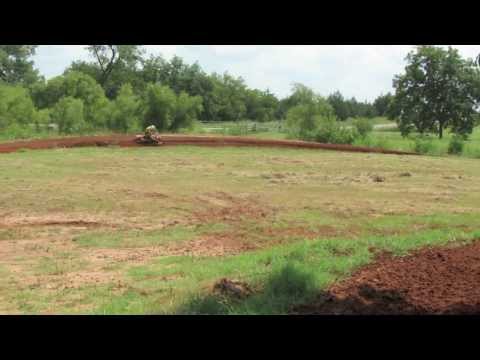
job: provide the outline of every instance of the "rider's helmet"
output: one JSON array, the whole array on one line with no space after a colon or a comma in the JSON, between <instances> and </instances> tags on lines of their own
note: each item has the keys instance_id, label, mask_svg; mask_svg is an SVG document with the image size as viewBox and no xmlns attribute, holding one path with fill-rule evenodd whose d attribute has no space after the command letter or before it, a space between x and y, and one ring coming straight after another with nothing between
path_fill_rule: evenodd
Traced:
<instances>
[{"instance_id":1,"label":"rider's helmet","mask_svg":"<svg viewBox=\"0 0 480 360\"><path fill-rule=\"evenodd\" d=\"M153 125L147 127L145 133L150 136L153 135L157 134L158 132L155 126Z\"/></svg>"}]
</instances>

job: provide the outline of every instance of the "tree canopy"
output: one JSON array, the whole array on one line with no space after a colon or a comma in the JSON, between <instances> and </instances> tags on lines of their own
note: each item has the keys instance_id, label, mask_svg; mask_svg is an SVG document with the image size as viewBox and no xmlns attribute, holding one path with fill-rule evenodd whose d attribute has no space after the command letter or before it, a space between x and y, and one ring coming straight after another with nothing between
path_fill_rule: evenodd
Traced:
<instances>
[{"instance_id":1,"label":"tree canopy","mask_svg":"<svg viewBox=\"0 0 480 360\"><path fill-rule=\"evenodd\" d=\"M34 69L32 60L29 59L35 54L37 46L33 45L0 45L0 81L10 84L18 84L29 85L39 80L38 70Z\"/></svg>"},{"instance_id":2,"label":"tree canopy","mask_svg":"<svg viewBox=\"0 0 480 360\"><path fill-rule=\"evenodd\" d=\"M395 90L395 94L392 104L392 114L397 118L400 130L405 135L416 129L421 134L431 132L442 138L445 129L450 129L454 134L465 135L471 133L474 125L474 116L480 100L480 76L479 69L475 67L473 61L462 59L457 50L450 47L446 50L436 46L419 46L407 55L408 64L405 69L405 73L396 76L393 83Z\"/></svg>"}]
</instances>

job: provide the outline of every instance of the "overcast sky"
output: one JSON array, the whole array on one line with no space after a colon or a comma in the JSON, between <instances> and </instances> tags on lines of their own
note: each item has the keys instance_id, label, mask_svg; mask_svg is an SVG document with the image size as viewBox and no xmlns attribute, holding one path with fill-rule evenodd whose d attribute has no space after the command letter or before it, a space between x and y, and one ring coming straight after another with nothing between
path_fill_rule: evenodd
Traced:
<instances>
[{"instance_id":1,"label":"overcast sky","mask_svg":"<svg viewBox=\"0 0 480 360\"><path fill-rule=\"evenodd\" d=\"M258 88L263 90L268 89L280 97L286 97L290 92L292 83L299 82L311 87L317 92L325 96L337 90L341 91L344 96L371 101L381 94L392 90L392 80L394 75L402 72L405 65L404 58L413 46L406 45L246 45L146 45L147 54L161 54L168 60L174 55L182 57L188 64L198 61L202 68L209 73L214 72L222 73L226 71L235 76L242 76L249 87ZM84 45L40 45L34 60L41 73L48 78L61 74L72 61L90 59ZM453 45L465 57L476 57L480 52L480 45Z\"/></svg>"}]
</instances>

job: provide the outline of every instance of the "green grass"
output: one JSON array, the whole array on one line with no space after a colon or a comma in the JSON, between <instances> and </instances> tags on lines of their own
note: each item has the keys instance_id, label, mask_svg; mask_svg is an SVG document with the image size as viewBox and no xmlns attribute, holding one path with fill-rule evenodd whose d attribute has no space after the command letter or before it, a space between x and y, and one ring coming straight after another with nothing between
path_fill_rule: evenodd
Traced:
<instances>
[{"instance_id":1,"label":"green grass","mask_svg":"<svg viewBox=\"0 0 480 360\"><path fill-rule=\"evenodd\" d=\"M129 313L133 307L151 313L208 314L285 314L294 305L307 301L331 283L346 277L355 269L371 261L373 256L369 249L374 247L380 250L390 251L397 255L404 255L410 250L426 246L438 246L454 242L458 244L479 238L480 232L468 233L453 231L431 230L405 236L377 237L368 236L354 241L347 239L321 239L301 242L243 255L219 259L180 257L160 259L149 265L131 269L129 273L137 289L115 298L97 309L96 313ZM216 280L223 277L233 278L247 281L256 291L253 296L243 301L234 300L214 295L206 289ZM174 279L169 281L161 281L162 276ZM169 295L169 301L165 301L165 294Z\"/></svg>"},{"instance_id":2,"label":"green grass","mask_svg":"<svg viewBox=\"0 0 480 360\"><path fill-rule=\"evenodd\" d=\"M416 157L349 153L301 149L210 147L179 146L159 148L82 148L0 154L0 201L2 205L0 223L11 222L11 227L0 226L0 313L92 313L99 314L188 313L283 314L294 304L302 302L372 259L369 248L374 247L401 255L414 248L470 240L480 236L480 169L476 159L452 156L444 157L420 156ZM189 256L149 255L149 249L173 245L181 248L205 238L213 238L220 244L224 239L256 246L255 250L234 255L214 256L207 251L216 244L206 245L206 252ZM213 283L222 277L235 278L248 282L255 290L255 295L244 301L219 298L210 291ZM95 227L61 224L62 220L80 220L97 221ZM370 179L372 175L385 176L385 183L376 183ZM264 209L266 216L255 215L255 209ZM41 225L53 220L58 225ZM198 213L203 214L200 222L196 221ZM411 173L410 177L399 176L405 172Z\"/></svg>"},{"instance_id":3,"label":"green grass","mask_svg":"<svg viewBox=\"0 0 480 360\"><path fill-rule=\"evenodd\" d=\"M414 135L405 138L401 136L399 131L393 131L375 130L365 139L360 139L353 145L376 147L380 147L385 149L407 151L415 151L415 144ZM480 127L477 127L465 142L465 146L461 156L472 158L480 158ZM447 132L442 140L434 136L430 136L430 149L425 154L435 156L447 156L449 143L453 135Z\"/></svg>"}]
</instances>

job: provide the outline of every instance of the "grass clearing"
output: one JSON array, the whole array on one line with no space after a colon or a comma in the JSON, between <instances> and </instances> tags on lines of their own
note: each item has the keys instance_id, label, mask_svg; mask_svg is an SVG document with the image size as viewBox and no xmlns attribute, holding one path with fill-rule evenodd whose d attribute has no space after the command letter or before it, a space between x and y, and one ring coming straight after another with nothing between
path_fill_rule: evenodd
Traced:
<instances>
[{"instance_id":1,"label":"grass clearing","mask_svg":"<svg viewBox=\"0 0 480 360\"><path fill-rule=\"evenodd\" d=\"M4 313L84 313L107 314L176 313L285 313L292 304L300 302L374 258L370 247L403 254L412 248L471 240L480 237L480 170L476 160L463 157L402 156L294 149L258 148L210 148L179 146L160 148L83 148L20 152L0 155L0 311ZM211 293L211 285L222 277L237 278L247 282L255 289L254 295L243 301L219 298ZM376 175L386 178L384 182L374 182Z\"/></svg>"}]
</instances>

